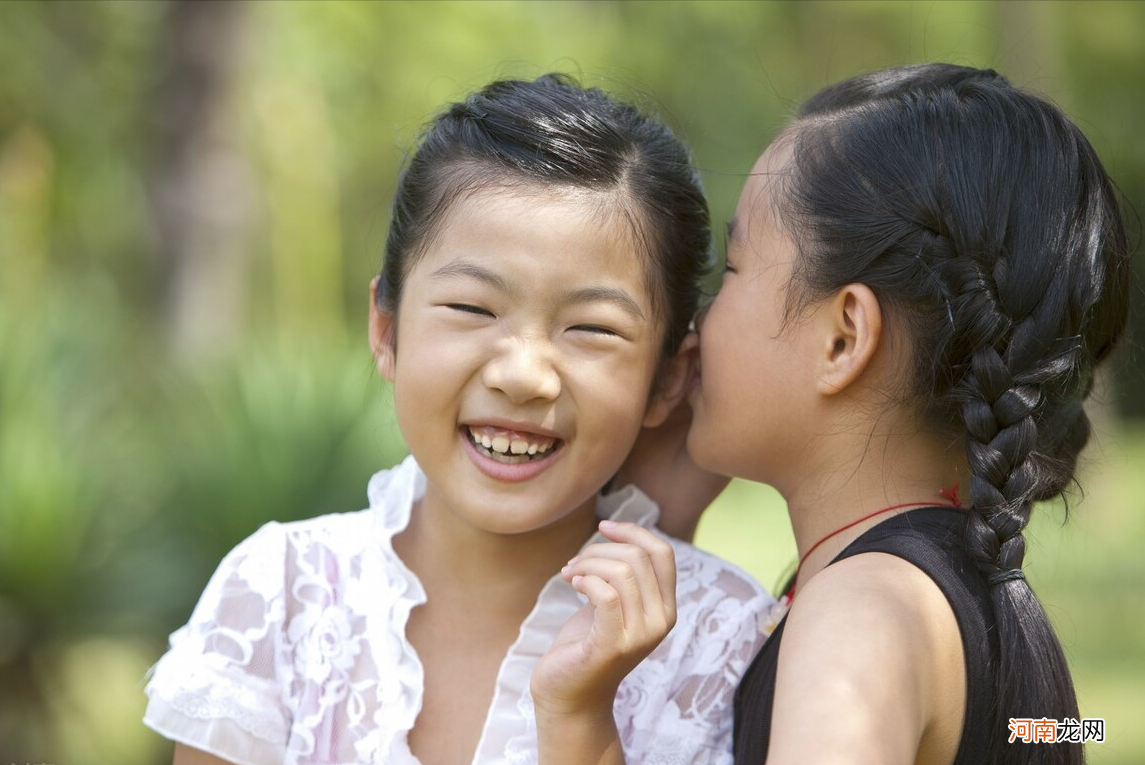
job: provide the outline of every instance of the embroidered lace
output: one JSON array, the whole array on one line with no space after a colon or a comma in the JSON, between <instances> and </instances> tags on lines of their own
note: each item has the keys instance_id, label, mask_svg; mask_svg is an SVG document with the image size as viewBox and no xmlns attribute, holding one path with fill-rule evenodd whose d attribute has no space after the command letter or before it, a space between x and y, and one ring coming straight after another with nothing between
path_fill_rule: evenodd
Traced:
<instances>
[{"instance_id":1,"label":"embroidered lace","mask_svg":"<svg viewBox=\"0 0 1145 765\"><path fill-rule=\"evenodd\" d=\"M144 722L166 736L241 765L367 763L418 765L406 742L421 705L423 668L404 631L411 610L426 601L423 586L393 551L391 540L407 526L411 505L424 490L424 476L409 457L399 467L375 475L369 484L370 509L287 524L269 523L231 551L213 575L188 623L172 635L170 648L153 669L146 690L150 700ZM626 755L633 764L731 763L732 699L735 686L764 639L761 626L773 601L748 575L712 556L673 539L678 565L678 620L670 636L622 683L614 709ZM474 763L536 763L536 730L528 683L533 666L583 599L556 576L543 591L501 666ZM654 504L634 487L601 498L599 514L652 526L658 514Z\"/></svg>"}]
</instances>

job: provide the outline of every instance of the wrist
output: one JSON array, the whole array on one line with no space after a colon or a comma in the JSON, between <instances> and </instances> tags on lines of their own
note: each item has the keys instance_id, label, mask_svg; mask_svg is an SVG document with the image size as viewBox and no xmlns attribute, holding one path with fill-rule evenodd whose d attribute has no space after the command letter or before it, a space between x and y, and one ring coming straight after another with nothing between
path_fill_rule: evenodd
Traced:
<instances>
[{"instance_id":1,"label":"wrist","mask_svg":"<svg viewBox=\"0 0 1145 765\"><path fill-rule=\"evenodd\" d=\"M624 760L611 703L580 707L574 710L567 705L536 705L535 710L538 735L539 764L544 765L622 765Z\"/></svg>"}]
</instances>

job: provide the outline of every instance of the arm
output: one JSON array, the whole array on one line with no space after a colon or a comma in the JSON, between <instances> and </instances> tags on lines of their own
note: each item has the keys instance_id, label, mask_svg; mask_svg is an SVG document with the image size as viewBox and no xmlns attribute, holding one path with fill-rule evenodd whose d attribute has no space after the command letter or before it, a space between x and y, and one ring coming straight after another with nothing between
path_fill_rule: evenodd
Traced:
<instances>
[{"instance_id":1,"label":"arm","mask_svg":"<svg viewBox=\"0 0 1145 765\"><path fill-rule=\"evenodd\" d=\"M625 765L625 760L610 704L607 710L601 709L595 712L587 710L581 714L566 714L558 712L542 712L539 705L537 711L539 762L546 765Z\"/></svg>"},{"instance_id":2,"label":"arm","mask_svg":"<svg viewBox=\"0 0 1145 765\"><path fill-rule=\"evenodd\" d=\"M200 750L189 747L182 744L176 743L174 752L173 765L234 765L230 762L219 758Z\"/></svg>"},{"instance_id":3,"label":"arm","mask_svg":"<svg viewBox=\"0 0 1145 765\"><path fill-rule=\"evenodd\" d=\"M872 553L852 557L826 568L807 583L791 609L780 650L767 765L810 762L846 764L878 762L888 765L911 765L917 762L950 763L956 753L965 707L965 680L962 646L957 622L941 591L925 573L895 556Z\"/></svg>"},{"instance_id":4,"label":"arm","mask_svg":"<svg viewBox=\"0 0 1145 765\"><path fill-rule=\"evenodd\" d=\"M282 759L289 728L289 715L279 693L277 653L278 637L283 632L284 596L283 578L272 574L287 556L281 525L268 524L239 544L224 558L205 588L187 624L172 635L170 648L153 668L146 689L148 700L143 722L164 737L177 742L174 759L177 764L226 762L217 756L234 758L245 752L245 761L271 762ZM252 725L260 734L250 733Z\"/></svg>"},{"instance_id":5,"label":"arm","mask_svg":"<svg viewBox=\"0 0 1145 765\"><path fill-rule=\"evenodd\" d=\"M540 761L546 765L582 764L613 765L625 762L613 714L614 697L623 678L658 645L675 623L675 561L672 546L651 532L633 524L604 521L600 531L614 543L590 545L561 572L589 602L568 621L534 671L531 684L537 720Z\"/></svg>"}]
</instances>

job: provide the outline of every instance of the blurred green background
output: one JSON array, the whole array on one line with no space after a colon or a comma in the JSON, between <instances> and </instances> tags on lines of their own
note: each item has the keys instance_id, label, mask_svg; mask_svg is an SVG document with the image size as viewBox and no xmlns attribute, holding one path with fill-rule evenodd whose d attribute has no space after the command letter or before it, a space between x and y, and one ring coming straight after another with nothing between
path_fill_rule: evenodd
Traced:
<instances>
[{"instance_id":1,"label":"blurred green background","mask_svg":"<svg viewBox=\"0 0 1145 765\"><path fill-rule=\"evenodd\" d=\"M993 67L1062 104L1082 125L1135 209L1145 203L1145 2L718 2L426 2L0 2L0 763L169 763L171 745L141 726L143 678L227 549L265 521L361 508L367 476L403 455L384 386L374 375L364 336L367 280L377 270L397 167L421 125L444 103L496 76L563 70L642 103L665 118L692 146L711 198L717 228L727 220L749 165L798 102L826 83L884 65L933 59ZM1145 539L1145 383L1139 353L1127 345L1098 395L1097 432L1066 524L1060 507L1046 508L1034 525L1028 570L1060 632L1076 673L1083 715L1107 719L1107 742L1088 747L1091 763L1113 765L1145 762L1145 570L1140 549ZM735 482L704 519L697 542L736 561L772 587L791 565L794 551L781 501L765 487Z\"/></svg>"}]
</instances>

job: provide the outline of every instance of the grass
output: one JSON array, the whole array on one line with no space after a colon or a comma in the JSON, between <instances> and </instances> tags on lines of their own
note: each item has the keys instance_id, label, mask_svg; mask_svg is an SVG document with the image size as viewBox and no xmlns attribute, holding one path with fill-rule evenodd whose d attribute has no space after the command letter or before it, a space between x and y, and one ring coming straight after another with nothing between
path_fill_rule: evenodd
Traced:
<instances>
[{"instance_id":1,"label":"grass","mask_svg":"<svg viewBox=\"0 0 1145 765\"><path fill-rule=\"evenodd\" d=\"M1145 609L1141 600L1145 587L1145 441L1145 424L1095 435L1079 477L1085 495L1071 498L1068 517L1060 503L1038 508L1027 534L1026 573L1054 624L1069 659L1083 717L1100 717L1106 720L1106 742L1087 745L1089 765L1138 765L1145 761L1145 728L1138 723L1145 718ZM768 487L735 480L703 517L697 535L697 544L740 565L773 591L794 567L795 548L782 499Z\"/></svg>"}]
</instances>

